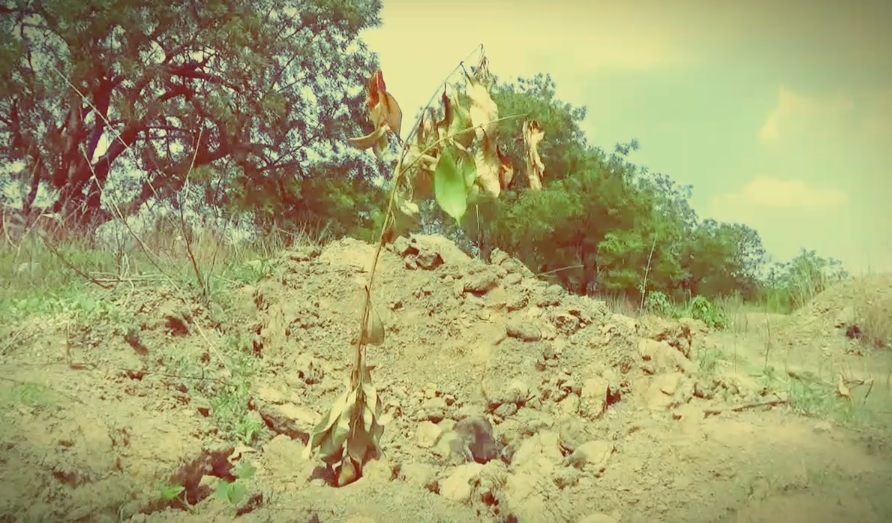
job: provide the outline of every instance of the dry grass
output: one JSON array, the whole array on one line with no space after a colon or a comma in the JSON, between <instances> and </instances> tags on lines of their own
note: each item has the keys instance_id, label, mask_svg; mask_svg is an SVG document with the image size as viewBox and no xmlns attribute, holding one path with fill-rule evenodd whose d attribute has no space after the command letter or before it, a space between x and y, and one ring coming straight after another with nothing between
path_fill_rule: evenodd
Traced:
<instances>
[{"instance_id":1,"label":"dry grass","mask_svg":"<svg viewBox=\"0 0 892 523\"><path fill-rule=\"evenodd\" d=\"M626 296L620 295L615 296L609 295L603 295L598 297L604 300L610 310L615 313L632 318L639 318L641 315L641 310L638 304Z\"/></svg>"},{"instance_id":2,"label":"dry grass","mask_svg":"<svg viewBox=\"0 0 892 523\"><path fill-rule=\"evenodd\" d=\"M124 232L111 241L98 242L93 231L82 231L51 221L45 221L27 230L14 241L4 241L0 248L0 295L7 297L86 284L113 285L152 278L185 282L196 279L196 272L200 272L205 287L208 279L224 273L230 268L253 260L270 258L277 253L296 245L322 244L330 240L326 235L313 233L309 227L293 232L278 230L252 241L234 243L225 241L222 235L210 231L195 233L183 228L176 219L158 220L152 230L146 233Z\"/></svg>"},{"instance_id":3,"label":"dry grass","mask_svg":"<svg viewBox=\"0 0 892 523\"><path fill-rule=\"evenodd\" d=\"M874 276L860 279L853 305L856 325L861 329L861 340L867 345L874 348L892 348L892 276Z\"/></svg>"}]
</instances>

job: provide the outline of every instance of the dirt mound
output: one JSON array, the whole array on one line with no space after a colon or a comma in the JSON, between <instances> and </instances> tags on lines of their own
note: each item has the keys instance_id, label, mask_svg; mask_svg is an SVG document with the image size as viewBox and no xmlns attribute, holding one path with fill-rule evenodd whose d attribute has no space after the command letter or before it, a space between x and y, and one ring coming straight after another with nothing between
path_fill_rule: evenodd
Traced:
<instances>
[{"instance_id":1,"label":"dirt mound","mask_svg":"<svg viewBox=\"0 0 892 523\"><path fill-rule=\"evenodd\" d=\"M11 379L0 381L0 396L10 408L3 409L0 520L171 521L244 519L302 521L721 521L754 499L747 488L761 476L760 442L773 447L770 463L789 468L830 455L847 456L838 473L848 478L878 474L876 460L862 458L861 446L840 435L817 443L803 457L801 441L812 429L769 412L764 420L749 411L784 403L784 399L757 382L721 372L712 355L718 350L702 322L623 317L612 313L603 302L573 295L535 279L528 267L499 250L487 262L470 258L441 236L399 238L381 256L373 297L388 334L383 345L369 349L374 381L392 419L383 436L384 459L369 464L362 479L342 489L331 488L332 474L322 463L300 456L311 429L345 385L374 246L353 240L284 252L277 260L247 264L252 281L235 284L208 306L173 288L120 288L73 313L70 307L21 322L27 344L0 356L0 365ZM766 500L803 480L793 476L760 491ZM728 421L747 434L744 441L729 440ZM785 438L775 431L787 425L802 437Z\"/></svg>"},{"instance_id":2,"label":"dirt mound","mask_svg":"<svg viewBox=\"0 0 892 523\"><path fill-rule=\"evenodd\" d=\"M857 349L855 342L865 338L874 346L883 347L891 343L892 313L892 275L874 275L866 277L853 278L837 284L816 296L805 306L794 312L790 317L786 331L787 337L791 339L791 343L795 343L795 338L808 339L819 337L851 340L847 347L851 350Z\"/></svg>"}]
</instances>

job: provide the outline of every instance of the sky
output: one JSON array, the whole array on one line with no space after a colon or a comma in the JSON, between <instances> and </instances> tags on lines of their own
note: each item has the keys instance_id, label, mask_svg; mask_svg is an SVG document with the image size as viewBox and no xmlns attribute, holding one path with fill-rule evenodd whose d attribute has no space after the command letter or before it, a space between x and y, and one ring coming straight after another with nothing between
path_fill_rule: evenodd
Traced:
<instances>
[{"instance_id":1,"label":"sky","mask_svg":"<svg viewBox=\"0 0 892 523\"><path fill-rule=\"evenodd\" d=\"M758 230L768 253L774 260L787 261L806 248L840 260L851 273L892 272L892 29L892 1L819 2L754 0L738 3L697 0L553 1L502 0L433 2L383 0L382 25L361 35L378 55L388 88L404 110L404 132L453 68L483 44L491 72L506 80L549 73L555 81L559 99L589 108L583 127L590 143L611 151L614 144L637 138L642 146L631 160L694 188L692 204L700 217L746 224Z\"/></svg>"}]
</instances>

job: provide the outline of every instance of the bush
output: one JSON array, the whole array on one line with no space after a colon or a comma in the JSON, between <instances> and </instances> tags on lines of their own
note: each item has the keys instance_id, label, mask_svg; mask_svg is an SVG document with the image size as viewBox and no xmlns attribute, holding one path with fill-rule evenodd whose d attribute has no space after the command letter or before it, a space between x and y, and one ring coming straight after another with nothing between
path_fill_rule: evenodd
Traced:
<instances>
[{"instance_id":1,"label":"bush","mask_svg":"<svg viewBox=\"0 0 892 523\"><path fill-rule=\"evenodd\" d=\"M706 298L702 296L696 296L691 302L688 308L688 314L693 318L704 322L710 329L723 329L727 327L728 319L723 310L711 302Z\"/></svg>"}]
</instances>

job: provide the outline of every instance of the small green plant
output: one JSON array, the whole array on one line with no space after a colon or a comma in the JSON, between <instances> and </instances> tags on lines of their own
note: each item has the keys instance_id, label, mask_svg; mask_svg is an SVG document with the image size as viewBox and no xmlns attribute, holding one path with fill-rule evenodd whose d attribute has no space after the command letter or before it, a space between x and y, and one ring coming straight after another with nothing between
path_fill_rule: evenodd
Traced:
<instances>
[{"instance_id":1,"label":"small green plant","mask_svg":"<svg viewBox=\"0 0 892 523\"><path fill-rule=\"evenodd\" d=\"M46 406L52 406L57 404L58 395L46 386L35 383L19 383L0 397L0 403L5 403L11 405L22 405L31 407Z\"/></svg>"},{"instance_id":2,"label":"small green plant","mask_svg":"<svg viewBox=\"0 0 892 523\"><path fill-rule=\"evenodd\" d=\"M673 304L665 293L659 291L655 291L648 293L644 303L645 311L664 317L676 319L681 316L681 311Z\"/></svg>"},{"instance_id":3,"label":"small green plant","mask_svg":"<svg viewBox=\"0 0 892 523\"><path fill-rule=\"evenodd\" d=\"M247 482L253 479L256 469L248 463L243 463L232 472L236 479L231 482L221 480L217 483L217 487L215 493L216 497L228 503L233 506L240 506L247 498Z\"/></svg>"},{"instance_id":4,"label":"small green plant","mask_svg":"<svg viewBox=\"0 0 892 523\"><path fill-rule=\"evenodd\" d=\"M159 493L162 499L165 503L169 503L173 501L179 497L185 491L185 487L180 485L163 485L158 486Z\"/></svg>"},{"instance_id":5,"label":"small green plant","mask_svg":"<svg viewBox=\"0 0 892 523\"><path fill-rule=\"evenodd\" d=\"M251 392L251 384L250 380L253 370L253 361L246 354L232 359L231 377L225 384L216 384L211 394L211 408L213 420L223 433L240 441L245 444L251 445L264 428L263 422L250 410L248 405Z\"/></svg>"},{"instance_id":6,"label":"small green plant","mask_svg":"<svg viewBox=\"0 0 892 523\"><path fill-rule=\"evenodd\" d=\"M688 311L691 317L698 320L703 321L706 325L712 329L723 329L727 326L728 322L726 315L722 310L703 296L694 297L689 306Z\"/></svg>"}]
</instances>

